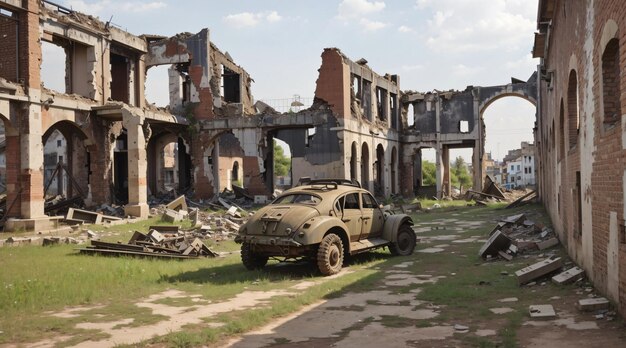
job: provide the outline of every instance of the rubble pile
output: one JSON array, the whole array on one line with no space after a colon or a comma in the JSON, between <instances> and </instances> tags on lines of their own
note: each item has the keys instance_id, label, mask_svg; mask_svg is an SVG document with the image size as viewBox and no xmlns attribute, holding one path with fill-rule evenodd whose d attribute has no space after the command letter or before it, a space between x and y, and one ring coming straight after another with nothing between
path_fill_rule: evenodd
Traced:
<instances>
[{"instance_id":1,"label":"rubble pile","mask_svg":"<svg viewBox=\"0 0 626 348\"><path fill-rule=\"evenodd\" d=\"M479 251L479 255L487 260L495 257L499 257L510 261L515 255L529 251L549 249L559 244L558 240L552 229L547 227L540 223L536 223L526 218L525 214L517 214L500 220L490 234L488 240Z\"/></svg>"},{"instance_id":2,"label":"rubble pile","mask_svg":"<svg viewBox=\"0 0 626 348\"><path fill-rule=\"evenodd\" d=\"M80 253L87 254L95 254L136 256L183 259L186 258L215 257L219 255L209 248L198 238L179 230L177 226L151 226L148 235L135 231L128 243L114 243L92 240L91 245L85 248L79 249Z\"/></svg>"}]
</instances>

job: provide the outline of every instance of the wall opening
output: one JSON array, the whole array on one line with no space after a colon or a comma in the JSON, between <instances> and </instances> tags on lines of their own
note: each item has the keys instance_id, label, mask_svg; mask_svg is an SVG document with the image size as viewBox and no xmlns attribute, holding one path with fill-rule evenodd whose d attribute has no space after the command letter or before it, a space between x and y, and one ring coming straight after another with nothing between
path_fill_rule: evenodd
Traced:
<instances>
[{"instance_id":1,"label":"wall opening","mask_svg":"<svg viewBox=\"0 0 626 348\"><path fill-rule=\"evenodd\" d=\"M436 150L432 148L421 148L416 152L415 156L413 172L413 186L414 194L418 197L425 197L429 198L436 197L437 194L436 189Z\"/></svg>"},{"instance_id":2,"label":"wall opening","mask_svg":"<svg viewBox=\"0 0 626 348\"><path fill-rule=\"evenodd\" d=\"M369 148L367 143L363 143L361 150L361 183L362 187L366 189L370 189L370 183L369 185L370 175L369 173L371 169L370 164L370 159Z\"/></svg>"},{"instance_id":3,"label":"wall opening","mask_svg":"<svg viewBox=\"0 0 626 348\"><path fill-rule=\"evenodd\" d=\"M380 197L384 196L385 188L385 170L386 166L385 151L381 143L376 147L376 160L374 164L374 194Z\"/></svg>"},{"instance_id":4,"label":"wall opening","mask_svg":"<svg viewBox=\"0 0 626 348\"><path fill-rule=\"evenodd\" d=\"M224 101L228 103L241 103L241 75L231 70L225 66L223 66L222 79L222 88Z\"/></svg>"},{"instance_id":5,"label":"wall opening","mask_svg":"<svg viewBox=\"0 0 626 348\"><path fill-rule=\"evenodd\" d=\"M117 101L129 104L130 98L130 65L129 60L127 57L113 53L111 53L110 56L111 81L110 85L111 91L111 99Z\"/></svg>"},{"instance_id":6,"label":"wall opening","mask_svg":"<svg viewBox=\"0 0 626 348\"><path fill-rule=\"evenodd\" d=\"M358 146L356 142L353 142L351 148L350 169L350 179L356 180L360 180L357 176L358 155L357 150L357 146Z\"/></svg>"},{"instance_id":7,"label":"wall opening","mask_svg":"<svg viewBox=\"0 0 626 348\"><path fill-rule=\"evenodd\" d=\"M407 126L411 128L412 127L414 127L415 123L415 109L413 104L412 103L408 105L407 116Z\"/></svg>"},{"instance_id":8,"label":"wall opening","mask_svg":"<svg viewBox=\"0 0 626 348\"><path fill-rule=\"evenodd\" d=\"M152 66L147 70L145 82L145 98L147 103L162 107L168 106L170 101L169 82L169 72L170 66L166 65L160 65L158 66Z\"/></svg>"},{"instance_id":9,"label":"wall opening","mask_svg":"<svg viewBox=\"0 0 626 348\"><path fill-rule=\"evenodd\" d=\"M469 122L467 121L463 120L459 122L459 129L460 133L469 133Z\"/></svg>"},{"instance_id":10,"label":"wall opening","mask_svg":"<svg viewBox=\"0 0 626 348\"><path fill-rule=\"evenodd\" d=\"M387 98L387 90L384 89L376 86L377 113L377 115L380 121L387 121L387 109L388 105Z\"/></svg>"},{"instance_id":11,"label":"wall opening","mask_svg":"<svg viewBox=\"0 0 626 348\"><path fill-rule=\"evenodd\" d=\"M609 41L602 55L602 78L603 96L604 122L606 126L614 126L621 117L621 104L620 100L621 96L620 82L621 74L620 67L619 40L615 38Z\"/></svg>"},{"instance_id":12,"label":"wall opening","mask_svg":"<svg viewBox=\"0 0 626 348\"><path fill-rule=\"evenodd\" d=\"M368 120L372 121L372 110L371 87L372 83L371 82L364 79L362 81L362 91L363 89L362 97L362 101L361 105L363 109L363 112L365 116Z\"/></svg>"},{"instance_id":13,"label":"wall opening","mask_svg":"<svg viewBox=\"0 0 626 348\"><path fill-rule=\"evenodd\" d=\"M0 76L10 81L17 82L20 77L19 71L20 65L19 61L18 42L18 22L17 13L7 9L0 7L0 52L3 52L0 55Z\"/></svg>"},{"instance_id":14,"label":"wall opening","mask_svg":"<svg viewBox=\"0 0 626 348\"><path fill-rule=\"evenodd\" d=\"M67 193L68 183L68 177L66 171L61 167L63 166L67 167L68 158L67 141L61 132L57 130L54 130L47 139L44 145L44 181L46 190L45 195L46 199L58 196L68 197Z\"/></svg>"},{"instance_id":15,"label":"wall opening","mask_svg":"<svg viewBox=\"0 0 626 348\"><path fill-rule=\"evenodd\" d=\"M558 149L558 161L562 160L565 156L565 143L569 140L565 132L565 118L564 103L562 99L561 100L559 110L559 139L557 140L559 144ZM571 131L570 133L570 142L571 140ZM571 128L571 123L569 125ZM571 141L570 144L571 147Z\"/></svg>"},{"instance_id":16,"label":"wall opening","mask_svg":"<svg viewBox=\"0 0 626 348\"><path fill-rule=\"evenodd\" d=\"M288 144L280 139L274 138L273 150L274 152L273 156L274 176L274 187L281 189L285 189L291 187L292 183L292 173L291 169L292 165L292 159L291 150Z\"/></svg>"},{"instance_id":17,"label":"wall opening","mask_svg":"<svg viewBox=\"0 0 626 348\"><path fill-rule=\"evenodd\" d=\"M245 182L244 173L244 152L237 137L232 133L223 133L216 141L212 155L209 164L213 166L214 186L215 190L223 191L224 189L233 190L233 186L242 187L247 186ZM233 169L236 167L238 171L236 174L238 179L234 181Z\"/></svg>"},{"instance_id":18,"label":"wall opening","mask_svg":"<svg viewBox=\"0 0 626 348\"><path fill-rule=\"evenodd\" d=\"M42 55L41 66L41 77L44 88L61 93L71 93L68 81L69 81L66 50L60 46L50 42L41 40Z\"/></svg>"},{"instance_id":19,"label":"wall opening","mask_svg":"<svg viewBox=\"0 0 626 348\"><path fill-rule=\"evenodd\" d=\"M128 151L126 130L124 129L122 133L116 138L114 151L113 166L113 183L114 199L117 204L128 204Z\"/></svg>"},{"instance_id":20,"label":"wall opening","mask_svg":"<svg viewBox=\"0 0 626 348\"><path fill-rule=\"evenodd\" d=\"M569 147L570 149L576 146L578 140L579 130L579 105L577 75L575 70L571 70L569 77L567 96L568 119L569 137Z\"/></svg>"},{"instance_id":21,"label":"wall opening","mask_svg":"<svg viewBox=\"0 0 626 348\"><path fill-rule=\"evenodd\" d=\"M533 130L536 119L536 107L529 101L517 96L507 96L493 102L484 110L482 117L485 129L485 141L483 161L483 174L491 176L496 183L502 187L511 188L520 187L518 177L523 176L525 182L523 186L531 188L536 186L535 164L534 166L535 151ZM510 173L508 163L516 162L514 173ZM522 165L523 156L531 156L531 160ZM533 174L523 175L524 170ZM520 170L517 170L517 162L519 162ZM493 170L487 170L489 166Z\"/></svg>"},{"instance_id":22,"label":"wall opening","mask_svg":"<svg viewBox=\"0 0 626 348\"><path fill-rule=\"evenodd\" d=\"M389 98L389 106L391 122L391 128L397 130L398 130L398 104L397 95L392 93L390 93Z\"/></svg>"},{"instance_id":23,"label":"wall opening","mask_svg":"<svg viewBox=\"0 0 626 348\"><path fill-rule=\"evenodd\" d=\"M390 172L391 186L391 194L397 194L397 172L398 170L397 165L398 167L397 151L395 145L392 149L391 153L390 164L390 168L391 174Z\"/></svg>"}]
</instances>

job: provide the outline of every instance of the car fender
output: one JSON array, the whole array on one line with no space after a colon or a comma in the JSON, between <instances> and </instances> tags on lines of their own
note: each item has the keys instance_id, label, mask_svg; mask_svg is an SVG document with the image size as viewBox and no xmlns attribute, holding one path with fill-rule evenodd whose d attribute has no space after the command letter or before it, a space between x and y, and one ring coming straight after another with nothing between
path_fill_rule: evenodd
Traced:
<instances>
[{"instance_id":1,"label":"car fender","mask_svg":"<svg viewBox=\"0 0 626 348\"><path fill-rule=\"evenodd\" d=\"M391 242L395 242L397 238L397 232L401 225L408 222L411 225L413 225L413 221L408 215L402 214L395 215L391 215L385 220L382 238Z\"/></svg>"},{"instance_id":2,"label":"car fender","mask_svg":"<svg viewBox=\"0 0 626 348\"><path fill-rule=\"evenodd\" d=\"M294 240L305 245L311 245L320 243L328 231L334 228L343 240L350 241L346 232L348 230L346 225L338 218L331 216L317 216L306 221L296 232L294 236Z\"/></svg>"}]
</instances>

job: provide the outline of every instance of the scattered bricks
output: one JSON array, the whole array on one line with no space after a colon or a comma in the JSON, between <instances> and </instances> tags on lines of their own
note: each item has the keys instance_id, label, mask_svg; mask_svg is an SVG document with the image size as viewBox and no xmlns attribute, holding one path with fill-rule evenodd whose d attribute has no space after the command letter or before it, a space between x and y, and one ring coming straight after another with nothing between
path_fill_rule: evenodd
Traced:
<instances>
[{"instance_id":1,"label":"scattered bricks","mask_svg":"<svg viewBox=\"0 0 626 348\"><path fill-rule=\"evenodd\" d=\"M166 222L173 223L182 221L182 216L176 211L170 209L166 209L162 216L162 220Z\"/></svg>"},{"instance_id":2,"label":"scattered bricks","mask_svg":"<svg viewBox=\"0 0 626 348\"><path fill-rule=\"evenodd\" d=\"M552 280L555 284L562 285L572 283L580 279L584 276L584 270L578 267L573 267L553 277L552 276Z\"/></svg>"},{"instance_id":3,"label":"scattered bricks","mask_svg":"<svg viewBox=\"0 0 626 348\"><path fill-rule=\"evenodd\" d=\"M595 298L582 299L578 301L578 306L581 311L587 311L605 310L609 309L610 303L607 299L603 297Z\"/></svg>"},{"instance_id":4,"label":"scattered bricks","mask_svg":"<svg viewBox=\"0 0 626 348\"><path fill-rule=\"evenodd\" d=\"M518 280L518 284L522 285L536 279L549 274L561 268L562 266L562 259L559 257L552 259L547 259L524 268L515 272L515 274Z\"/></svg>"},{"instance_id":5,"label":"scattered bricks","mask_svg":"<svg viewBox=\"0 0 626 348\"><path fill-rule=\"evenodd\" d=\"M485 258L489 255L497 255L499 251L507 250L511 244L511 239L499 231L496 231L487 241L481 248L479 251L479 256Z\"/></svg>"},{"instance_id":6,"label":"scattered bricks","mask_svg":"<svg viewBox=\"0 0 626 348\"><path fill-rule=\"evenodd\" d=\"M187 206L186 200L184 195L182 195L169 203L166 205L166 209L168 209L176 211L181 211L179 210L187 211L188 207Z\"/></svg>"},{"instance_id":7,"label":"scattered bricks","mask_svg":"<svg viewBox=\"0 0 626 348\"><path fill-rule=\"evenodd\" d=\"M536 242L537 248L540 250L544 250L555 246L559 244L558 238L554 237L547 240L539 242Z\"/></svg>"},{"instance_id":8,"label":"scattered bricks","mask_svg":"<svg viewBox=\"0 0 626 348\"><path fill-rule=\"evenodd\" d=\"M552 319L556 317L556 313L552 305L532 305L530 306L529 307L529 313L531 318L538 319Z\"/></svg>"}]
</instances>

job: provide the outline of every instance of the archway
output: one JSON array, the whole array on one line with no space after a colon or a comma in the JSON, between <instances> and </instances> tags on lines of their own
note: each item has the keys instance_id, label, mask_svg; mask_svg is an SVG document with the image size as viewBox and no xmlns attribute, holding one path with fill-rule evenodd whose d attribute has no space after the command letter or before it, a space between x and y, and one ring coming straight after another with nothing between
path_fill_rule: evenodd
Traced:
<instances>
[{"instance_id":1,"label":"archway","mask_svg":"<svg viewBox=\"0 0 626 348\"><path fill-rule=\"evenodd\" d=\"M483 176L488 175L498 184L507 188L527 187L532 188L536 187L536 175L534 137L533 130L536 119L536 109L534 99L522 95L505 93L493 98L481 108L481 119L484 125L485 133L484 153L482 159L482 170Z\"/></svg>"},{"instance_id":2,"label":"archway","mask_svg":"<svg viewBox=\"0 0 626 348\"><path fill-rule=\"evenodd\" d=\"M375 178L375 184L374 193L378 196L384 196L385 186L385 177L384 173L385 163L385 151L382 145L383 144L379 144L376 149L376 160L374 168Z\"/></svg>"},{"instance_id":3,"label":"archway","mask_svg":"<svg viewBox=\"0 0 626 348\"><path fill-rule=\"evenodd\" d=\"M112 185L113 191L113 198L116 203L121 204L128 204L128 147L127 132L124 128L121 133L116 138L113 150L113 181Z\"/></svg>"},{"instance_id":4,"label":"archway","mask_svg":"<svg viewBox=\"0 0 626 348\"><path fill-rule=\"evenodd\" d=\"M186 192L192 185L192 172L191 157L189 151L189 147L183 137L170 131L165 130L152 135L150 138L147 149L148 171L147 175L148 183L148 187L152 195L158 195L173 191L177 194Z\"/></svg>"},{"instance_id":5,"label":"archway","mask_svg":"<svg viewBox=\"0 0 626 348\"><path fill-rule=\"evenodd\" d=\"M284 141L277 138L273 138L273 152L272 156L273 162L273 186L282 190L291 187L292 181L292 158L290 146Z\"/></svg>"},{"instance_id":6,"label":"archway","mask_svg":"<svg viewBox=\"0 0 626 348\"><path fill-rule=\"evenodd\" d=\"M358 155L357 150L357 143L353 141L351 148L350 169L350 179L358 179L357 176Z\"/></svg>"},{"instance_id":7,"label":"archway","mask_svg":"<svg viewBox=\"0 0 626 348\"><path fill-rule=\"evenodd\" d=\"M391 160L390 164L391 174L391 194L396 194L397 192L397 161L397 151L395 145L392 149L391 154Z\"/></svg>"},{"instance_id":8,"label":"archway","mask_svg":"<svg viewBox=\"0 0 626 348\"><path fill-rule=\"evenodd\" d=\"M369 173L371 169L370 166L370 162L369 149L367 143L363 143L361 151L361 184L363 188L369 189L369 182L370 178Z\"/></svg>"}]
</instances>

